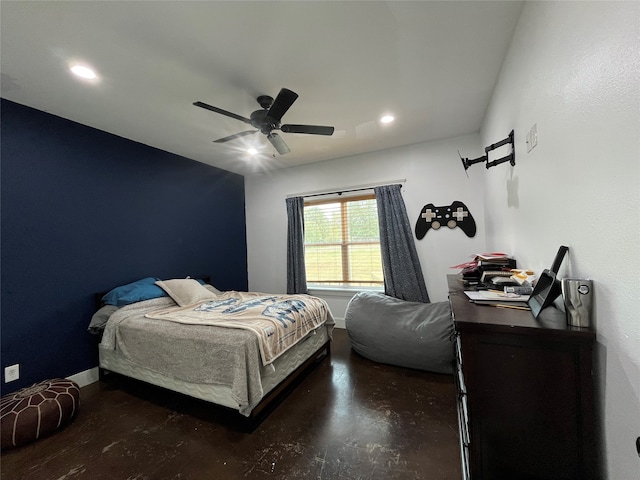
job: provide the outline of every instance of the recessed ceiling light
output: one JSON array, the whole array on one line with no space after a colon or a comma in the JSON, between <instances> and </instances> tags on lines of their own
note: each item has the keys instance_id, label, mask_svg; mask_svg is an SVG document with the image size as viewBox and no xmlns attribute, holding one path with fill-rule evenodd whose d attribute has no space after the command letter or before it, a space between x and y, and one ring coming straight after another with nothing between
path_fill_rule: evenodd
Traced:
<instances>
[{"instance_id":1,"label":"recessed ceiling light","mask_svg":"<svg viewBox=\"0 0 640 480\"><path fill-rule=\"evenodd\" d=\"M81 65L75 65L70 68L71 72L80 77L86 79L93 79L98 78L96 74L91 68Z\"/></svg>"},{"instance_id":2,"label":"recessed ceiling light","mask_svg":"<svg viewBox=\"0 0 640 480\"><path fill-rule=\"evenodd\" d=\"M383 123L390 123L394 121L394 116L390 115L384 115L384 116L380 118L380 122Z\"/></svg>"}]
</instances>

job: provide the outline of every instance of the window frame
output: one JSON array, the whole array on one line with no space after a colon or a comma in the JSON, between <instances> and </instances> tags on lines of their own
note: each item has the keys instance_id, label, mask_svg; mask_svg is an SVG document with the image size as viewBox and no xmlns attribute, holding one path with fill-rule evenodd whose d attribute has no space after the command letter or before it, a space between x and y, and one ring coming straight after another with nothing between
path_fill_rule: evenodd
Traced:
<instances>
[{"instance_id":1,"label":"window frame","mask_svg":"<svg viewBox=\"0 0 640 480\"><path fill-rule=\"evenodd\" d=\"M342 267L342 279L317 281L316 282L307 280L307 286L310 291L343 292L350 292L366 290L377 291L384 291L384 280L367 282L349 279L350 263L349 247L355 245L380 245L379 233L377 242L366 241L364 242L349 242L348 219L348 203L366 200L376 201L375 192L346 196L333 196L329 198L319 199L304 199L304 207L326 204L336 203L340 203L341 225L341 242L321 243L313 244L313 246L324 247L340 247ZM373 285L349 285L356 282L361 283L370 283ZM307 244L305 239L305 263L306 261L306 252ZM340 285L335 285L335 283L340 283Z\"/></svg>"}]
</instances>

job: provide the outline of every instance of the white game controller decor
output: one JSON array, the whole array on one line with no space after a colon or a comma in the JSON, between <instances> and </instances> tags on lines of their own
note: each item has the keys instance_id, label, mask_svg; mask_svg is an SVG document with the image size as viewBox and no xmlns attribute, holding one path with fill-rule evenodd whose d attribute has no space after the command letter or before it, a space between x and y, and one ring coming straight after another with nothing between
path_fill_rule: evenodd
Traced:
<instances>
[{"instance_id":1,"label":"white game controller decor","mask_svg":"<svg viewBox=\"0 0 640 480\"><path fill-rule=\"evenodd\" d=\"M444 226L446 226L451 229L458 227L469 237L474 237L476 233L476 225L473 218L465 204L459 201L455 201L449 206L439 206L437 207L430 203L423 207L415 225L415 233L418 240L422 239L430 229L437 230Z\"/></svg>"}]
</instances>

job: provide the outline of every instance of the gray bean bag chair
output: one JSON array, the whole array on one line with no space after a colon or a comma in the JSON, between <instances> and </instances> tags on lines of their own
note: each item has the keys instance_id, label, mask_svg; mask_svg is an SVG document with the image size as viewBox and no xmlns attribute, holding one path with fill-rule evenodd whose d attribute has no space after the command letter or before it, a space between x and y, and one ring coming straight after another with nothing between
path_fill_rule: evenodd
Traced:
<instances>
[{"instance_id":1,"label":"gray bean bag chair","mask_svg":"<svg viewBox=\"0 0 640 480\"><path fill-rule=\"evenodd\" d=\"M449 302L423 303L409 302L378 293L360 292L353 297L347 306L345 321L352 348L359 354L371 360L382 363L440 373L453 374L454 349L453 340L453 328Z\"/></svg>"}]
</instances>

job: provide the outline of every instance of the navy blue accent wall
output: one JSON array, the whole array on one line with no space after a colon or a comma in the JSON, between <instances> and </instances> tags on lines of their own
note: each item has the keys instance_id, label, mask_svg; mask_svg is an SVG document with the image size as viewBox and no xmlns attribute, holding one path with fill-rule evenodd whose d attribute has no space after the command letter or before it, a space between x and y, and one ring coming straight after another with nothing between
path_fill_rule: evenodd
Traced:
<instances>
[{"instance_id":1,"label":"navy blue accent wall","mask_svg":"<svg viewBox=\"0 0 640 480\"><path fill-rule=\"evenodd\" d=\"M209 275L213 284L220 289L246 290L248 285L245 224L244 177L11 102L1 100L1 356L3 394L48 378L69 376L97 366L97 340L86 330L94 310L94 294L144 277L175 278ZM4 384L4 367L20 363L20 380Z\"/></svg>"}]
</instances>

